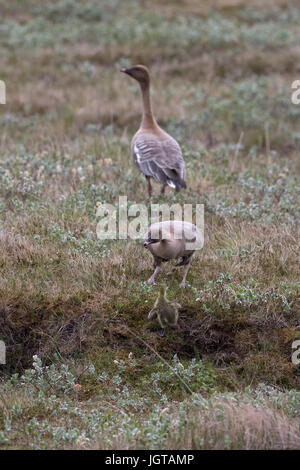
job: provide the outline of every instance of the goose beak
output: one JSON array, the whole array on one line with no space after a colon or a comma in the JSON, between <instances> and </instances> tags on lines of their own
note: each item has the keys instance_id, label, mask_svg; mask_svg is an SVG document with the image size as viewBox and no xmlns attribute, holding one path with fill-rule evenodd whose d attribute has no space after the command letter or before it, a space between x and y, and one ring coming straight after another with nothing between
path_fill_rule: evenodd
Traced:
<instances>
[{"instance_id":1,"label":"goose beak","mask_svg":"<svg viewBox=\"0 0 300 470\"><path fill-rule=\"evenodd\" d=\"M121 67L120 72L125 73L129 75L131 75L131 69L129 68L122 68Z\"/></svg>"}]
</instances>

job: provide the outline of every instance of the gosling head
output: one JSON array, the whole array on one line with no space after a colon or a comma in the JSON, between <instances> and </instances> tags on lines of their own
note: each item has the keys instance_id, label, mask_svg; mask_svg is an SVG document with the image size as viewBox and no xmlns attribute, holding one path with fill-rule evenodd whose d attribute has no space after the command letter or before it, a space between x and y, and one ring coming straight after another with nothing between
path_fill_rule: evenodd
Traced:
<instances>
[{"instance_id":1,"label":"gosling head","mask_svg":"<svg viewBox=\"0 0 300 470\"><path fill-rule=\"evenodd\" d=\"M159 291L159 297L164 297L165 299L166 295L166 287L163 285L161 285Z\"/></svg>"},{"instance_id":2,"label":"gosling head","mask_svg":"<svg viewBox=\"0 0 300 470\"><path fill-rule=\"evenodd\" d=\"M136 80L143 86L145 86L149 84L150 80L149 70L145 66L141 65L136 65L129 68L122 68L120 71L130 76Z\"/></svg>"}]
</instances>

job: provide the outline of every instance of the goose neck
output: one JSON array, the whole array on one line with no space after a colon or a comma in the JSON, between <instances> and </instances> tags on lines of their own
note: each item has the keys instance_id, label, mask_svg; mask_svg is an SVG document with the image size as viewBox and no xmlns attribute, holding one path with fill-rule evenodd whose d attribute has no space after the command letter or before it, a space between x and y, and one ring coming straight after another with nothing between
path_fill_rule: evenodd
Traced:
<instances>
[{"instance_id":1,"label":"goose neck","mask_svg":"<svg viewBox=\"0 0 300 470\"><path fill-rule=\"evenodd\" d=\"M157 124L155 119L153 115L152 108L150 93L150 84L148 83L145 84L141 83L141 87L143 102L143 114L142 118L141 127L143 129L156 128Z\"/></svg>"}]
</instances>

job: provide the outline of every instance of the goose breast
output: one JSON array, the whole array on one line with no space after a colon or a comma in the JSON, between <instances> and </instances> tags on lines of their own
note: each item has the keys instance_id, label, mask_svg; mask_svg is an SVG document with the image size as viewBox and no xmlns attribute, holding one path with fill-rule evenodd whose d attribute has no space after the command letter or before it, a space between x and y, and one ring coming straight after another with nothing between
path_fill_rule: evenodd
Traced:
<instances>
[{"instance_id":1,"label":"goose breast","mask_svg":"<svg viewBox=\"0 0 300 470\"><path fill-rule=\"evenodd\" d=\"M149 228L147 234L147 238L150 237L154 240L160 240L159 242L151 244L149 246L150 251L157 256L167 259L176 258L188 255L198 249L201 249L204 241L203 234L195 225L184 221L165 221L152 224Z\"/></svg>"}]
</instances>

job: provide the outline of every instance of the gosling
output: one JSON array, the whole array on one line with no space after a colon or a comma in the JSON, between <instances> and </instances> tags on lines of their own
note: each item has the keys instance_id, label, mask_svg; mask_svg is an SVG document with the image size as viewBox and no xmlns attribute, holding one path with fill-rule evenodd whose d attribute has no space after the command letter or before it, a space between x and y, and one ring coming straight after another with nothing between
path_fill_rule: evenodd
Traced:
<instances>
[{"instance_id":1,"label":"gosling","mask_svg":"<svg viewBox=\"0 0 300 470\"><path fill-rule=\"evenodd\" d=\"M185 286L186 278L190 265L191 258L195 250L203 247L203 234L196 226L188 222L178 221L166 221L152 224L149 228L146 238L144 241L144 247L149 249L154 259L154 272L148 280L148 284L155 284L155 279L161 268L161 263L174 259L182 258L181 260L173 269L177 267L184 266L184 275L180 287L184 288Z\"/></svg>"},{"instance_id":2,"label":"gosling","mask_svg":"<svg viewBox=\"0 0 300 470\"><path fill-rule=\"evenodd\" d=\"M155 302L153 309L149 312L148 319L149 321L156 317L162 329L160 333L161 337L165 335L165 329L169 326L173 327L177 325L179 314L178 309L182 306L175 302L171 302L167 300L166 296L165 287L161 286L159 294Z\"/></svg>"}]
</instances>

